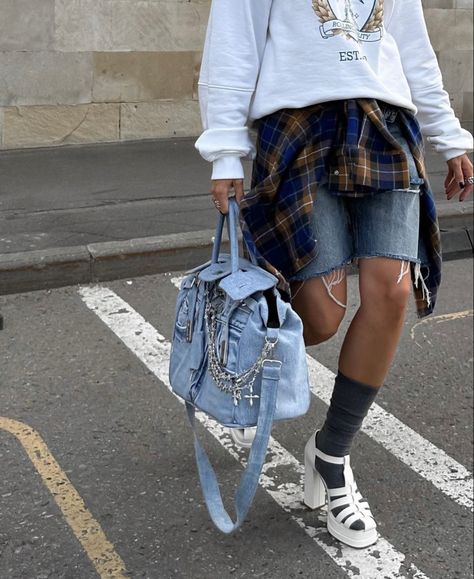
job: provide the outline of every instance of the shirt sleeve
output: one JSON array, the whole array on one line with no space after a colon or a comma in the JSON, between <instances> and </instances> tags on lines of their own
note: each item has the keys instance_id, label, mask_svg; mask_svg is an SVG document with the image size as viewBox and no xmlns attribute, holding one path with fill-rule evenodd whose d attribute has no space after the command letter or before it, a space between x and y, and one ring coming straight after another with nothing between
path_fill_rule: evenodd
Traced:
<instances>
[{"instance_id":1,"label":"shirt sleeve","mask_svg":"<svg viewBox=\"0 0 474 579\"><path fill-rule=\"evenodd\" d=\"M413 102L418 111L416 117L420 124L421 130L434 149L447 160L473 150L473 137L467 130L463 129L452 108L448 94L444 88L442 74L428 34L421 0L397 0L391 17L386 26L387 31L393 36L397 44L406 78L409 84Z\"/></svg>"},{"instance_id":2,"label":"shirt sleeve","mask_svg":"<svg viewBox=\"0 0 474 579\"><path fill-rule=\"evenodd\" d=\"M255 89L262 55L265 47L268 24L272 0L212 0L204 45L198 84L198 94L203 128L204 130L195 143L195 147L204 159L213 163L212 179L235 179L244 177L241 157L255 158L255 148L249 134L248 116L251 99Z\"/></svg>"}]
</instances>

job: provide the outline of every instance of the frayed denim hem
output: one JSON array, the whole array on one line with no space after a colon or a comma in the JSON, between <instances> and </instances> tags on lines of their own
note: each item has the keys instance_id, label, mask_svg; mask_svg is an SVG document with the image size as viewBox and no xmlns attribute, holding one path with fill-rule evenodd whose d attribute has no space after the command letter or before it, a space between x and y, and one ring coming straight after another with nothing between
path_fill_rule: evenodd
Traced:
<instances>
[{"instance_id":1,"label":"frayed denim hem","mask_svg":"<svg viewBox=\"0 0 474 579\"><path fill-rule=\"evenodd\" d=\"M329 268L321 272L313 273L307 273L298 275L298 273L288 279L289 282L298 281L305 281L310 278L323 276L328 274L342 267L351 263L355 259L353 255L352 257L347 258L337 265Z\"/></svg>"},{"instance_id":2,"label":"frayed denim hem","mask_svg":"<svg viewBox=\"0 0 474 579\"><path fill-rule=\"evenodd\" d=\"M430 293L421 274L421 260L410 256L390 254L374 253L376 254L352 256L346 259L338 265L332 267L322 272L314 273L309 273L298 276L297 274L288 280L290 282L296 282L300 281L304 282L290 298L290 302L294 299L303 286L305 281L312 278L321 277L329 296L332 300L343 308L347 308L347 304L340 302L332 293L332 287L343 281L346 271L344 267L351 263L355 263L359 268L359 258L366 258L385 257L393 259L397 259L401 261L399 273L396 284L400 283L404 276L410 272L410 263L415 263L415 287L418 287L418 281L421 280L423 291L423 296L427 296L427 304L430 305Z\"/></svg>"}]
</instances>

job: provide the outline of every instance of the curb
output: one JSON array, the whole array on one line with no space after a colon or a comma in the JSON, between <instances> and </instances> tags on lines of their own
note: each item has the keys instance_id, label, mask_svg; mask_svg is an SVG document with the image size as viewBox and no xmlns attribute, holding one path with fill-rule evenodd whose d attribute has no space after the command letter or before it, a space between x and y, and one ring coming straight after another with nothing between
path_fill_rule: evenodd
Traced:
<instances>
[{"instance_id":1,"label":"curb","mask_svg":"<svg viewBox=\"0 0 474 579\"><path fill-rule=\"evenodd\" d=\"M208 260L213 245L214 229L186 233L133 239L125 241L93 243L88 245L4 254L0 255L0 295L61 287L77 284L83 284L148 275L191 268L197 264ZM222 250L228 250L228 241L222 239Z\"/></svg>"},{"instance_id":2,"label":"curb","mask_svg":"<svg viewBox=\"0 0 474 579\"><path fill-rule=\"evenodd\" d=\"M134 239L123 241L102 242L72 247L58 248L0 255L0 295L54 288L78 284L84 284L121 279L188 269L208 260L212 249L215 229ZM438 215L442 238L443 260L450 260L471 257L474 249L473 214L473 203L468 201L465 206L457 208L444 206L439 207ZM222 251L228 251L228 239L222 239ZM355 269L348 268L348 274L355 273Z\"/></svg>"}]
</instances>

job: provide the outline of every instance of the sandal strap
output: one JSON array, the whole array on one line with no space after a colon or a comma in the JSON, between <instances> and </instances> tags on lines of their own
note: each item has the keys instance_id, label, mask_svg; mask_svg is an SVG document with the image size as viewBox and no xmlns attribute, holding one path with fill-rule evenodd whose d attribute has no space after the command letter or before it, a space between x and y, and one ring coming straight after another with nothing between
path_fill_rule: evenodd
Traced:
<instances>
[{"instance_id":1,"label":"sandal strap","mask_svg":"<svg viewBox=\"0 0 474 579\"><path fill-rule=\"evenodd\" d=\"M320 450L316 447L315 448L315 452L316 456L325 461L334 464L344 464L345 462L346 456L340 457L329 455Z\"/></svg>"},{"instance_id":2,"label":"sandal strap","mask_svg":"<svg viewBox=\"0 0 474 579\"><path fill-rule=\"evenodd\" d=\"M347 460L345 461L344 474L346 485L343 487L328 489L328 509L332 511L341 508L340 512L335 517L336 521L349 528L354 522L359 520L363 522L366 528L371 527L375 521L367 501L360 492L354 479L352 470Z\"/></svg>"},{"instance_id":3,"label":"sandal strap","mask_svg":"<svg viewBox=\"0 0 474 579\"><path fill-rule=\"evenodd\" d=\"M345 486L334 488L327 488L328 502L328 508L331 512L335 509L341 508L340 512L335 516L335 520L348 528L356 521L361 520L364 524L366 529L374 527L375 521L367 501L360 492L357 486L350 463L350 455L339 457L329 455L320 450L315 445L315 455L324 461L333 464L344 465L343 472Z\"/></svg>"},{"instance_id":4,"label":"sandal strap","mask_svg":"<svg viewBox=\"0 0 474 579\"><path fill-rule=\"evenodd\" d=\"M351 505L352 503L351 499L347 495L333 500L330 500L330 506L331 510L335 508L341 507L345 505Z\"/></svg>"},{"instance_id":5,"label":"sandal strap","mask_svg":"<svg viewBox=\"0 0 474 579\"><path fill-rule=\"evenodd\" d=\"M349 505L341 511L336 515L336 521L340 522L344 519L350 515L352 517L355 513L356 515L356 519L361 518L359 514L355 512L353 505ZM332 511L332 505L330 508L331 508Z\"/></svg>"},{"instance_id":6,"label":"sandal strap","mask_svg":"<svg viewBox=\"0 0 474 579\"><path fill-rule=\"evenodd\" d=\"M364 498L363 497L354 481L354 479L351 485L346 484L344 487L331 488L327 490L330 498L334 497L336 498L339 496L354 496L358 501Z\"/></svg>"},{"instance_id":7,"label":"sandal strap","mask_svg":"<svg viewBox=\"0 0 474 579\"><path fill-rule=\"evenodd\" d=\"M336 498L339 496L346 496L350 494L351 494L351 488L346 485L346 486L343 487L331 488L328 489L328 493L330 498L334 497Z\"/></svg>"},{"instance_id":8,"label":"sandal strap","mask_svg":"<svg viewBox=\"0 0 474 579\"><path fill-rule=\"evenodd\" d=\"M374 518L372 514L369 509L359 509L356 503L347 503L347 498L345 503L347 506L340 511L335 517L336 521L341 523L348 527L357 520L363 521L366 526L371 522ZM344 506L341 504L336 505L336 504L331 503L327 506L331 511L339 506Z\"/></svg>"}]
</instances>

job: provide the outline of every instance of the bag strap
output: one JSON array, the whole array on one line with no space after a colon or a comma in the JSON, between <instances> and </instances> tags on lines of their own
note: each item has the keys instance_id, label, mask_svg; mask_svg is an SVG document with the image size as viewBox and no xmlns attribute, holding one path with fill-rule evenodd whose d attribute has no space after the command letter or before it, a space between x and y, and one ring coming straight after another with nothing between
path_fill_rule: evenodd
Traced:
<instances>
[{"instance_id":1,"label":"bag strap","mask_svg":"<svg viewBox=\"0 0 474 579\"><path fill-rule=\"evenodd\" d=\"M238 248L235 212L239 210L238 205L234 197L229 197L229 212L225 215L219 212L215 233L211 259L212 263L217 263L221 246L224 224L227 223L228 237L229 237L231 256L231 261L233 268L235 267L238 262ZM235 200L234 204L231 200Z\"/></svg>"},{"instance_id":2,"label":"bag strap","mask_svg":"<svg viewBox=\"0 0 474 579\"><path fill-rule=\"evenodd\" d=\"M233 273L238 270L239 247L237 234L239 223L238 224L239 206L235 197L235 195L228 198L229 212L225 215L219 212L215 233L213 247L211 257L211 263L217 263L219 255L222 238L224 223L227 222L228 235L230 244L232 271ZM257 259L248 247L247 241L243 237L243 241L249 251L250 260L254 265L258 265Z\"/></svg>"},{"instance_id":3,"label":"bag strap","mask_svg":"<svg viewBox=\"0 0 474 579\"><path fill-rule=\"evenodd\" d=\"M219 211L217 220L213 246L211 258L211 263L217 263L219 255L222 238L224 224L226 220L226 216Z\"/></svg>"},{"instance_id":4,"label":"bag strap","mask_svg":"<svg viewBox=\"0 0 474 579\"><path fill-rule=\"evenodd\" d=\"M260 475L264 463L271 431L276 405L279 380L281 375L281 361L266 359L263 366L260 399L260 405L255 438L250 449L247 465L241 479L234 498L234 504L237 517L234 523L224 507L216 475L205 451L201 445L195 425L195 407L186 401L187 412L194 434L194 443L196 459L203 493L209 513L215 525L223 532L229 534L239 528L247 514L257 489Z\"/></svg>"}]
</instances>

